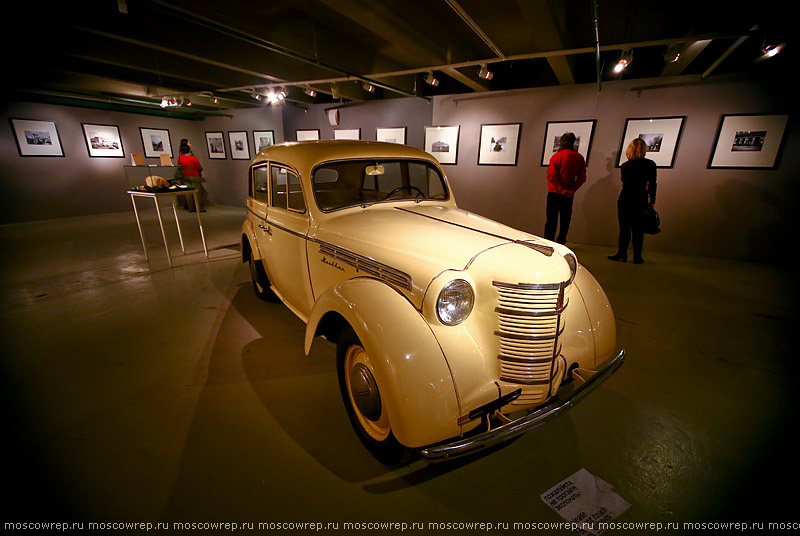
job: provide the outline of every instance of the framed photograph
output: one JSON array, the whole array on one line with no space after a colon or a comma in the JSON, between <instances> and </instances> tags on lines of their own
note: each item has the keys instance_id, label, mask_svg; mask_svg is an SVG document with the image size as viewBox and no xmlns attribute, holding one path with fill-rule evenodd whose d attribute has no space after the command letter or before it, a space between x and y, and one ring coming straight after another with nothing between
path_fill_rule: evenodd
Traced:
<instances>
[{"instance_id":1,"label":"framed photograph","mask_svg":"<svg viewBox=\"0 0 800 536\"><path fill-rule=\"evenodd\" d=\"M360 140L360 128L355 129L334 129L334 139L356 140Z\"/></svg>"},{"instance_id":2,"label":"framed photograph","mask_svg":"<svg viewBox=\"0 0 800 536\"><path fill-rule=\"evenodd\" d=\"M248 139L246 131L229 131L229 141L231 152L231 159L249 160L250 158Z\"/></svg>"},{"instance_id":3,"label":"framed photograph","mask_svg":"<svg viewBox=\"0 0 800 536\"><path fill-rule=\"evenodd\" d=\"M318 129L306 129L302 130L296 130L296 137L297 141L312 141L319 140L320 132Z\"/></svg>"},{"instance_id":4,"label":"framed photograph","mask_svg":"<svg viewBox=\"0 0 800 536\"><path fill-rule=\"evenodd\" d=\"M432 126L430 127L425 127L425 150L436 158L440 164L457 164L457 155L459 132L459 126Z\"/></svg>"},{"instance_id":5,"label":"framed photograph","mask_svg":"<svg viewBox=\"0 0 800 536\"><path fill-rule=\"evenodd\" d=\"M406 135L407 127L392 127L388 128L376 128L376 140L383 142L405 144L406 142Z\"/></svg>"},{"instance_id":6,"label":"framed photograph","mask_svg":"<svg viewBox=\"0 0 800 536\"><path fill-rule=\"evenodd\" d=\"M788 115L770 114L754 114L726 115L721 116L713 150L707 168L772 169L776 168L781 149L788 120Z\"/></svg>"},{"instance_id":7,"label":"framed photograph","mask_svg":"<svg viewBox=\"0 0 800 536\"><path fill-rule=\"evenodd\" d=\"M674 117L644 118L626 119L625 129L619 151L616 167L627 161L626 150L631 141L636 138L642 138L647 144L647 157L655 162L658 168L672 168L683 127L685 116L676 116Z\"/></svg>"},{"instance_id":8,"label":"framed photograph","mask_svg":"<svg viewBox=\"0 0 800 536\"><path fill-rule=\"evenodd\" d=\"M550 160L553 155L561 149L559 145L561 136L568 132L572 132L576 137L575 149L583 156L587 164L589 160L590 152L596 120L577 120L573 121L553 122L547 122L543 146L541 166L548 166Z\"/></svg>"},{"instance_id":9,"label":"framed photograph","mask_svg":"<svg viewBox=\"0 0 800 536\"><path fill-rule=\"evenodd\" d=\"M502 165L513 166L517 165L517 158L520 139L521 123L513 123L511 124L502 124L482 125L481 129L479 150L478 157L478 165Z\"/></svg>"},{"instance_id":10,"label":"framed photograph","mask_svg":"<svg viewBox=\"0 0 800 536\"><path fill-rule=\"evenodd\" d=\"M210 159L227 159L225 148L223 132L205 132L208 154Z\"/></svg>"},{"instance_id":11,"label":"framed photograph","mask_svg":"<svg viewBox=\"0 0 800 536\"><path fill-rule=\"evenodd\" d=\"M270 130L266 131L253 131L254 145L254 150L257 154L263 149L272 146L275 142L274 135L274 131Z\"/></svg>"},{"instance_id":12,"label":"framed photograph","mask_svg":"<svg viewBox=\"0 0 800 536\"><path fill-rule=\"evenodd\" d=\"M16 141L20 156L50 156L63 157L64 155L57 129L54 121L47 121L31 120L10 118L10 122L14 131Z\"/></svg>"},{"instance_id":13,"label":"framed photograph","mask_svg":"<svg viewBox=\"0 0 800 536\"><path fill-rule=\"evenodd\" d=\"M112 125L82 123L84 135L90 157L113 157L120 158L124 157L124 152L118 126Z\"/></svg>"},{"instance_id":14,"label":"framed photograph","mask_svg":"<svg viewBox=\"0 0 800 536\"><path fill-rule=\"evenodd\" d=\"M167 154L172 158L173 156L170 139L169 131L162 129L156 129L140 127L143 144L144 154L146 158L159 158L161 154Z\"/></svg>"}]
</instances>

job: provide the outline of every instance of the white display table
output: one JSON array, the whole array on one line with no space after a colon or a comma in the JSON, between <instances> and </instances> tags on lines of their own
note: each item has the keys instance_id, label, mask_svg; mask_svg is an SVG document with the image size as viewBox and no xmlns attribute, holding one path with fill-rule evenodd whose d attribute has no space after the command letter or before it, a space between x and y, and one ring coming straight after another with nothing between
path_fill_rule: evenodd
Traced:
<instances>
[{"instance_id":1,"label":"white display table","mask_svg":"<svg viewBox=\"0 0 800 536\"><path fill-rule=\"evenodd\" d=\"M133 190L128 190L131 199L142 244L146 259L149 260L147 249L135 199L137 197L153 198L169 265L173 266L162 218L161 209L159 205L159 199L164 198L169 198L171 202L181 247L184 255L186 254L185 248L179 221L176 202L177 195L191 195L194 197L195 205L198 209L196 213L202 242L206 258L208 258L208 254L200 212L197 194L197 190L193 189L177 189L173 191L159 192L152 192Z\"/></svg>"}]
</instances>

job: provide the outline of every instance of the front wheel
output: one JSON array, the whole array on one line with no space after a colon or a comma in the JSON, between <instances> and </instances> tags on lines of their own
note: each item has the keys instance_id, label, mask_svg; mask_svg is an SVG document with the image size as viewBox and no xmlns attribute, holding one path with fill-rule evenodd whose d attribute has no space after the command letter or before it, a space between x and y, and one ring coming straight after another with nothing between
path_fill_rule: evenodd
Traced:
<instances>
[{"instance_id":1,"label":"front wheel","mask_svg":"<svg viewBox=\"0 0 800 536\"><path fill-rule=\"evenodd\" d=\"M337 342L337 368L341 393L349 418L360 440L377 459L388 465L395 466L406 465L416 458L419 450L406 447L397 441L392 432L385 401L381 395L370 357L353 330L349 327L342 332Z\"/></svg>"},{"instance_id":2,"label":"front wheel","mask_svg":"<svg viewBox=\"0 0 800 536\"><path fill-rule=\"evenodd\" d=\"M263 265L262 261L254 258L252 250L251 249L249 259L249 266L255 294L261 299L267 301L277 301L277 295L271 290L270 283Z\"/></svg>"}]
</instances>

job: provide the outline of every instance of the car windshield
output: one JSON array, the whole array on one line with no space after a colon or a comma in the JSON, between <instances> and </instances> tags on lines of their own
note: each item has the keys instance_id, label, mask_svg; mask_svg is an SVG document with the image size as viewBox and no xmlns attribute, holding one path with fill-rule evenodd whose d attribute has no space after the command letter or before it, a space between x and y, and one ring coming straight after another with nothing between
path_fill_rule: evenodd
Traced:
<instances>
[{"instance_id":1,"label":"car windshield","mask_svg":"<svg viewBox=\"0 0 800 536\"><path fill-rule=\"evenodd\" d=\"M315 169L312 179L315 199L321 210L328 211L354 206L363 206L384 201L413 200L419 202L425 200L447 200L449 196L445 182L438 170L433 164L424 161L402 160L353 160L327 163Z\"/></svg>"}]
</instances>

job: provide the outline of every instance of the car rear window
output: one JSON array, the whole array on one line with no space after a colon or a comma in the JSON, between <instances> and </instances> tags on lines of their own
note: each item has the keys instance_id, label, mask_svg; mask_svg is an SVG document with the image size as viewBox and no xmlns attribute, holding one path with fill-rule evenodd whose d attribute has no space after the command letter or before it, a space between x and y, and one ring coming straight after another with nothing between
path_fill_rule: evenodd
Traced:
<instances>
[{"instance_id":1,"label":"car rear window","mask_svg":"<svg viewBox=\"0 0 800 536\"><path fill-rule=\"evenodd\" d=\"M379 160L354 160L328 163L316 168L312 177L314 196L320 209L326 211L387 201L410 200L445 200L450 197L444 180L436 167L428 162L407 160Z\"/></svg>"}]
</instances>

